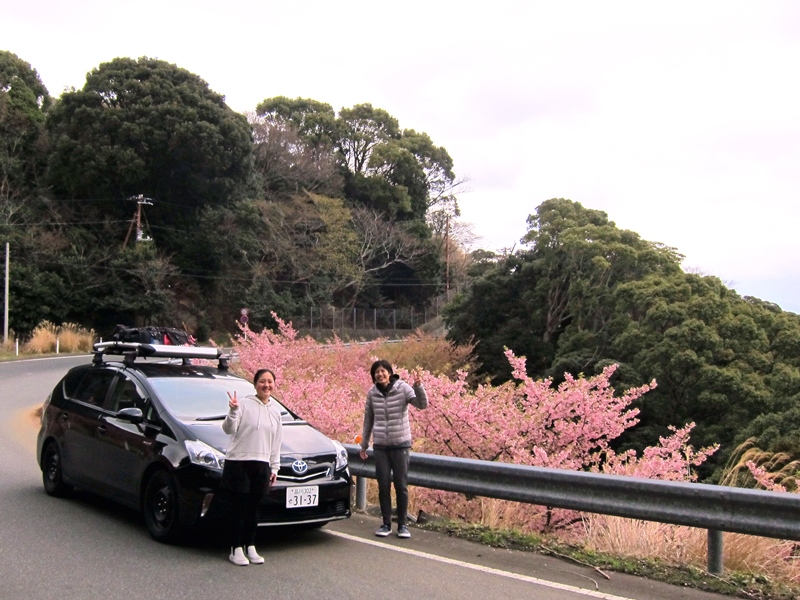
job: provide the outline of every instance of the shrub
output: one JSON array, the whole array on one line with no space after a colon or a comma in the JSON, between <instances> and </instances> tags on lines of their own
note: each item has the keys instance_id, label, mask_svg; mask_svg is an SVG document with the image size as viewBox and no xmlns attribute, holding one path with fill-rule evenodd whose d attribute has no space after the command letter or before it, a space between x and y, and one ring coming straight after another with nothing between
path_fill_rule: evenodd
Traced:
<instances>
[{"instance_id":1,"label":"shrub","mask_svg":"<svg viewBox=\"0 0 800 600\"><path fill-rule=\"evenodd\" d=\"M23 346L22 350L24 353L39 354L56 352L57 327L52 323L46 320L41 322L34 328L28 341Z\"/></svg>"},{"instance_id":2,"label":"shrub","mask_svg":"<svg viewBox=\"0 0 800 600\"><path fill-rule=\"evenodd\" d=\"M88 352L92 350L93 344L96 336L94 330L91 329L87 330L76 324L68 323L64 323L58 328L58 332L60 351L65 352Z\"/></svg>"}]
</instances>

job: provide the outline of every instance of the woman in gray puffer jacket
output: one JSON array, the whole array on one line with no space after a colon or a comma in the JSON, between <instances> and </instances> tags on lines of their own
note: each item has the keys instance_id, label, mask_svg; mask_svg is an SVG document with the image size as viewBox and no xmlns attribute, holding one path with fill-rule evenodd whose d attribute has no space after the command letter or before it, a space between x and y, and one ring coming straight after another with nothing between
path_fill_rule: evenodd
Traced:
<instances>
[{"instance_id":1,"label":"woman in gray puffer jacket","mask_svg":"<svg viewBox=\"0 0 800 600\"><path fill-rule=\"evenodd\" d=\"M370 371L374 384L367 394L360 452L361 459L367 459L366 450L372 436L380 503L383 523L375 533L382 538L391 534L391 484L394 483L397 507L398 538L411 538L406 522L408 503L407 479L409 456L412 440L408 416L408 404L424 410L427 406L427 395L421 382L416 375L413 388L394 374L391 364L385 360L377 360L372 366Z\"/></svg>"}]
</instances>

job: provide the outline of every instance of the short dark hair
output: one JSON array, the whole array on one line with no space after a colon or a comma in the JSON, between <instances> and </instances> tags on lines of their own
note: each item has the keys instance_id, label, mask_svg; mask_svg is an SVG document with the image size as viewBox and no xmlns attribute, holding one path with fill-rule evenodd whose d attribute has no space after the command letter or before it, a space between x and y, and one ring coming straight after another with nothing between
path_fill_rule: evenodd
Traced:
<instances>
[{"instance_id":1,"label":"short dark hair","mask_svg":"<svg viewBox=\"0 0 800 600\"><path fill-rule=\"evenodd\" d=\"M374 383L375 381L375 373L378 369L382 367L387 370L390 375L394 374L393 373L393 369L391 364L386 360L376 360L372 365L370 371L371 377Z\"/></svg>"},{"instance_id":2,"label":"short dark hair","mask_svg":"<svg viewBox=\"0 0 800 600\"><path fill-rule=\"evenodd\" d=\"M260 378L264 373L268 373L272 375L273 379L273 380L277 381L277 379L273 371L269 369L263 368L258 370L257 370L254 376L253 380L253 384L256 385L256 384Z\"/></svg>"}]
</instances>

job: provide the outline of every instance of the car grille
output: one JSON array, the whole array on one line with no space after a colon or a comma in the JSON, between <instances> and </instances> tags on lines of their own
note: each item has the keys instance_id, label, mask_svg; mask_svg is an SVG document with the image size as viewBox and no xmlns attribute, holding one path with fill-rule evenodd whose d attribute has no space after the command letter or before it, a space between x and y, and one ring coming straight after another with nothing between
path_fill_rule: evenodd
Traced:
<instances>
[{"instance_id":1,"label":"car grille","mask_svg":"<svg viewBox=\"0 0 800 600\"><path fill-rule=\"evenodd\" d=\"M260 524L269 524L271 525L328 519L339 517L344 517L349 515L349 502L346 500L336 500L338 501L327 502L315 507L308 507L284 510L276 512L274 508L267 505L262 504L258 514L258 519Z\"/></svg>"},{"instance_id":2,"label":"car grille","mask_svg":"<svg viewBox=\"0 0 800 600\"><path fill-rule=\"evenodd\" d=\"M303 483L317 479L323 478L330 479L333 473L333 467L332 463L319 463L315 464L309 463L307 471L301 475L296 474L292 469L290 465L282 465L278 474L278 479L292 483Z\"/></svg>"}]
</instances>

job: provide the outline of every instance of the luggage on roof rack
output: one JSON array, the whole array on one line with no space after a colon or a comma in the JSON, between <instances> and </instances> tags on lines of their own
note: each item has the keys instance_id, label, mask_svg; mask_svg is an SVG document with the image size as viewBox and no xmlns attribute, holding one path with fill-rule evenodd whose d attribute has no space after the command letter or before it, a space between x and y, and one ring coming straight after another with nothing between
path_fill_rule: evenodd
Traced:
<instances>
[{"instance_id":1,"label":"luggage on roof rack","mask_svg":"<svg viewBox=\"0 0 800 600\"><path fill-rule=\"evenodd\" d=\"M111 340L120 342L180 346L196 346L196 341L194 337L183 329L157 326L131 327L124 325L118 324L111 335Z\"/></svg>"},{"instance_id":2,"label":"luggage on roof rack","mask_svg":"<svg viewBox=\"0 0 800 600\"><path fill-rule=\"evenodd\" d=\"M103 354L119 354L134 353L140 357L187 358L216 359L222 355L221 349L216 347L181 346L132 342L111 341L94 344L94 351Z\"/></svg>"},{"instance_id":3,"label":"luggage on roof rack","mask_svg":"<svg viewBox=\"0 0 800 600\"><path fill-rule=\"evenodd\" d=\"M137 357L150 358L181 358L184 364L192 364L192 359L219 360L218 369L227 370L230 359L230 355L223 355L220 348L212 347L178 346L159 344L147 344L135 342L124 342L112 341L93 344L94 356L93 363L102 364L104 355L124 355L125 365L133 365Z\"/></svg>"}]
</instances>

